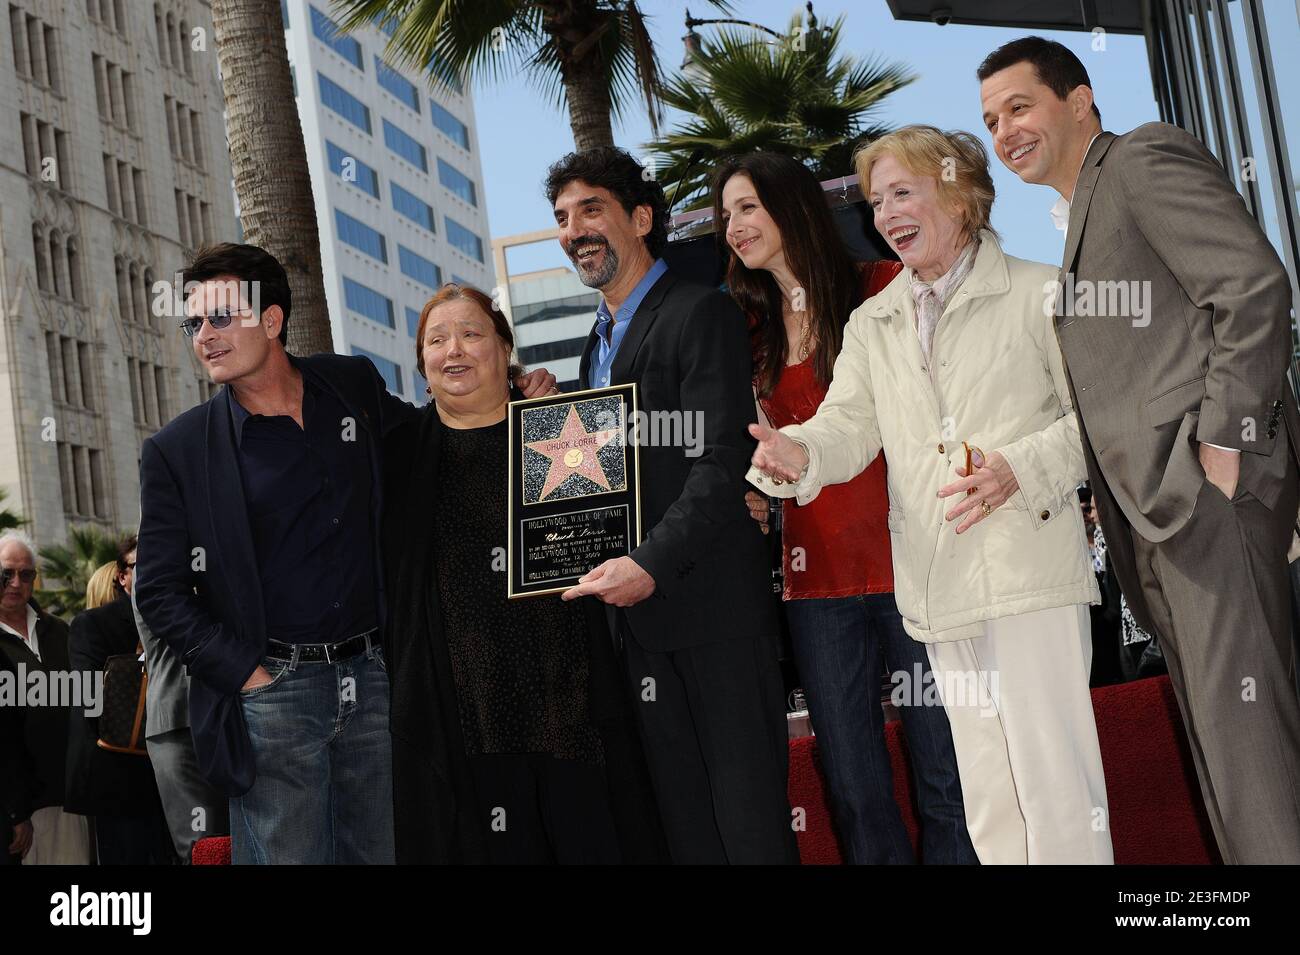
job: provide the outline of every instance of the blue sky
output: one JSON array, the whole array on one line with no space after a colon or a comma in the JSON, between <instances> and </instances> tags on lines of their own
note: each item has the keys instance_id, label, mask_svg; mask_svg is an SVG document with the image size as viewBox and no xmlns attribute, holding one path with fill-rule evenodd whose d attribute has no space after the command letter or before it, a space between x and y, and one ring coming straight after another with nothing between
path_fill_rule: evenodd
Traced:
<instances>
[{"instance_id":1,"label":"blue sky","mask_svg":"<svg viewBox=\"0 0 1300 955\"><path fill-rule=\"evenodd\" d=\"M919 122L976 132L990 146L981 122L975 67L989 51L1023 32L995 28L894 21L884 0L819 0L814 9L823 22L845 15L841 50L859 57L879 56L904 63L920 76L913 84L887 98L878 117L891 125ZM551 105L523 78L495 84L479 82L474 90L490 227L494 237L546 228L552 220L540 187L547 165L573 147L567 114ZM1088 69L1106 128L1121 133L1159 117L1150 79L1145 42L1141 36L1107 35L1104 50L1093 49L1093 35L1079 32L1044 33L1072 48ZM1063 235L1054 229L1046 212L1056 197L1047 187L1024 185L994 158L992 166L998 196L991 217L1010 253L1026 258L1057 264L1063 251ZM1294 0L1263 0L1294 155L1300 151L1300 36ZM651 15L651 32L666 73L674 72L682 61L685 8L702 18L717 15L699 0L642 0L642 9ZM793 0L733 0L733 16L756 21L782 32L801 3ZM556 245L514 252L508 265L512 272L569 264ZM615 129L616 143L636 153L651 136L648 119L634 108ZM1240 4L1231 5L1238 22Z\"/></svg>"},{"instance_id":2,"label":"blue sky","mask_svg":"<svg viewBox=\"0 0 1300 955\"><path fill-rule=\"evenodd\" d=\"M981 125L976 66L990 50L1022 33L994 28L894 21L884 0L816 2L817 17L826 22L843 13L842 51L858 57L876 56L905 63L920 78L882 103L880 121L893 125L920 122L977 132L990 145ZM547 165L573 147L567 115L552 107L525 81L477 84L474 94L491 232L494 237L546 228L552 220L540 187ZM1088 68L1107 127L1121 132L1158 118L1142 37L1107 35L1105 51L1093 51L1090 34L1062 32L1047 34L1072 48ZM1046 212L1056 197L1045 187L1026 186L994 160L993 171L998 194L992 219L1010 253L1042 261L1060 261L1064 237L1054 229ZM689 4L695 17L713 16L699 0L648 0L641 8L652 15L651 31L665 71L674 72L682 61L685 10ZM741 0L733 3L734 16L757 21L782 32L801 4L783 0ZM624 123L615 127L616 143L635 152L652 136L645 113L630 110ZM511 272L568 263L556 245L513 253L509 265Z\"/></svg>"}]
</instances>

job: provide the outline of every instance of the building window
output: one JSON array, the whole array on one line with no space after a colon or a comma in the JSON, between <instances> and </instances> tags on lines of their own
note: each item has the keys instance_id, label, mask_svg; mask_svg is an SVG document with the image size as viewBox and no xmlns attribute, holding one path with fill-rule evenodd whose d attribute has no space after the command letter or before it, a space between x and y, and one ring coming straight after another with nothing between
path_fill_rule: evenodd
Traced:
<instances>
[{"instance_id":1,"label":"building window","mask_svg":"<svg viewBox=\"0 0 1300 955\"><path fill-rule=\"evenodd\" d=\"M467 127L451 113L431 98L430 105L434 125L446 135L455 143L467 151L471 150Z\"/></svg>"},{"instance_id":2,"label":"building window","mask_svg":"<svg viewBox=\"0 0 1300 955\"><path fill-rule=\"evenodd\" d=\"M11 4L9 8L11 37L15 67L19 75L31 78L32 73L26 45L26 32L25 17L22 11Z\"/></svg>"},{"instance_id":3,"label":"building window","mask_svg":"<svg viewBox=\"0 0 1300 955\"><path fill-rule=\"evenodd\" d=\"M167 380L167 370L162 367L155 366L154 371L155 391L158 410L158 422L160 426L170 420Z\"/></svg>"},{"instance_id":4,"label":"building window","mask_svg":"<svg viewBox=\"0 0 1300 955\"><path fill-rule=\"evenodd\" d=\"M310 9L312 28L314 35L359 70L363 70L363 57L361 45L355 38L343 34L338 24L313 5Z\"/></svg>"},{"instance_id":5,"label":"building window","mask_svg":"<svg viewBox=\"0 0 1300 955\"><path fill-rule=\"evenodd\" d=\"M194 249L195 245L191 232L185 194L179 190L174 190L178 229L178 235L181 245Z\"/></svg>"},{"instance_id":6,"label":"building window","mask_svg":"<svg viewBox=\"0 0 1300 955\"><path fill-rule=\"evenodd\" d=\"M164 96L164 105L165 117L168 135L169 147L173 157L180 157L180 151L175 114L173 109L171 97Z\"/></svg>"},{"instance_id":7,"label":"building window","mask_svg":"<svg viewBox=\"0 0 1300 955\"><path fill-rule=\"evenodd\" d=\"M192 137L194 161L199 168L205 168L205 160L201 134L202 124L200 115L197 111L188 110Z\"/></svg>"},{"instance_id":8,"label":"building window","mask_svg":"<svg viewBox=\"0 0 1300 955\"><path fill-rule=\"evenodd\" d=\"M448 241L466 255L480 262L484 262L482 241L479 236L449 216L444 216Z\"/></svg>"},{"instance_id":9,"label":"building window","mask_svg":"<svg viewBox=\"0 0 1300 955\"><path fill-rule=\"evenodd\" d=\"M188 76L193 77L193 66L191 53L192 43L192 36L190 24L182 20L180 27L184 72Z\"/></svg>"},{"instance_id":10,"label":"building window","mask_svg":"<svg viewBox=\"0 0 1300 955\"><path fill-rule=\"evenodd\" d=\"M386 63L376 54L374 58L376 73L380 86L386 90L401 102L416 112L420 113L420 97L418 88Z\"/></svg>"},{"instance_id":11,"label":"building window","mask_svg":"<svg viewBox=\"0 0 1300 955\"><path fill-rule=\"evenodd\" d=\"M405 310L406 321L409 335L413 338L418 339L418 328L420 319L421 311L407 306Z\"/></svg>"},{"instance_id":12,"label":"building window","mask_svg":"<svg viewBox=\"0 0 1300 955\"><path fill-rule=\"evenodd\" d=\"M433 208L419 198L396 183L390 181L390 188L393 207L396 211L432 233L436 232Z\"/></svg>"},{"instance_id":13,"label":"building window","mask_svg":"<svg viewBox=\"0 0 1300 955\"><path fill-rule=\"evenodd\" d=\"M77 512L77 505L75 493L75 482L73 474L73 456L71 446L63 442L57 442L56 447L58 456L60 483L63 507L66 514L72 514Z\"/></svg>"},{"instance_id":14,"label":"building window","mask_svg":"<svg viewBox=\"0 0 1300 955\"><path fill-rule=\"evenodd\" d=\"M62 353L60 337L54 332L47 331L45 335L48 367L52 399L56 402L66 402L67 398L64 386L62 367Z\"/></svg>"},{"instance_id":15,"label":"building window","mask_svg":"<svg viewBox=\"0 0 1300 955\"><path fill-rule=\"evenodd\" d=\"M378 292L352 279L343 277L346 307L357 313L391 329L395 327L392 301Z\"/></svg>"},{"instance_id":16,"label":"building window","mask_svg":"<svg viewBox=\"0 0 1300 955\"><path fill-rule=\"evenodd\" d=\"M68 290L68 284L66 268L66 262L64 256L61 235L58 231L51 231L48 242L52 281L51 290L60 297L66 297Z\"/></svg>"},{"instance_id":17,"label":"building window","mask_svg":"<svg viewBox=\"0 0 1300 955\"><path fill-rule=\"evenodd\" d=\"M385 237L375 229L337 209L335 209L335 217L340 239L347 244L385 264L388 262Z\"/></svg>"},{"instance_id":18,"label":"building window","mask_svg":"<svg viewBox=\"0 0 1300 955\"><path fill-rule=\"evenodd\" d=\"M440 270L436 264L412 251L399 243L399 259L401 271L410 278L422 283L432 289L436 289L442 284Z\"/></svg>"},{"instance_id":19,"label":"building window","mask_svg":"<svg viewBox=\"0 0 1300 955\"><path fill-rule=\"evenodd\" d=\"M111 119L111 106L109 100L107 80L107 69L104 59L96 54L92 54L92 67L98 111L101 118Z\"/></svg>"},{"instance_id":20,"label":"building window","mask_svg":"<svg viewBox=\"0 0 1300 955\"><path fill-rule=\"evenodd\" d=\"M33 224L32 229L32 234L34 253L37 284L39 291L49 291L51 287L48 256L44 233L40 226Z\"/></svg>"},{"instance_id":21,"label":"building window","mask_svg":"<svg viewBox=\"0 0 1300 955\"><path fill-rule=\"evenodd\" d=\"M377 200L380 196L378 173L358 158L350 155L342 148L327 140L326 144L328 165L331 171L345 181L350 182Z\"/></svg>"},{"instance_id":22,"label":"building window","mask_svg":"<svg viewBox=\"0 0 1300 955\"><path fill-rule=\"evenodd\" d=\"M157 52L160 63L165 66L170 66L168 44L166 38L165 21L157 4L155 4L154 9Z\"/></svg>"},{"instance_id":23,"label":"building window","mask_svg":"<svg viewBox=\"0 0 1300 955\"><path fill-rule=\"evenodd\" d=\"M143 172L137 169L131 171L133 189L135 200L135 222L142 226L149 226L146 208L146 197L147 191L144 183Z\"/></svg>"},{"instance_id":24,"label":"building window","mask_svg":"<svg viewBox=\"0 0 1300 955\"><path fill-rule=\"evenodd\" d=\"M102 518L109 516L109 512L103 464L103 455L101 451L94 449L88 450L91 497L95 515Z\"/></svg>"},{"instance_id":25,"label":"building window","mask_svg":"<svg viewBox=\"0 0 1300 955\"><path fill-rule=\"evenodd\" d=\"M76 238L70 237L66 242L65 247L70 288L70 296L74 301L83 302L83 291L80 274L80 260L77 242Z\"/></svg>"},{"instance_id":26,"label":"building window","mask_svg":"<svg viewBox=\"0 0 1300 955\"><path fill-rule=\"evenodd\" d=\"M416 367L412 372L412 381L413 389L412 396L417 404L424 404L428 401L427 382Z\"/></svg>"},{"instance_id":27,"label":"building window","mask_svg":"<svg viewBox=\"0 0 1300 955\"><path fill-rule=\"evenodd\" d=\"M386 119L382 119L385 144L390 150L424 172L428 173L427 154L425 147L398 127L391 123Z\"/></svg>"},{"instance_id":28,"label":"building window","mask_svg":"<svg viewBox=\"0 0 1300 955\"><path fill-rule=\"evenodd\" d=\"M400 366L392 361L353 344L352 349L353 354L365 357L371 361L385 382L390 391L398 395L403 395L403 374Z\"/></svg>"},{"instance_id":29,"label":"building window","mask_svg":"<svg viewBox=\"0 0 1300 955\"><path fill-rule=\"evenodd\" d=\"M323 74L318 72L318 79L322 103L346 120L369 134L371 133L371 121L369 108Z\"/></svg>"},{"instance_id":30,"label":"building window","mask_svg":"<svg viewBox=\"0 0 1300 955\"><path fill-rule=\"evenodd\" d=\"M467 176L440 158L437 161L439 181L446 188L472 206L477 206L476 190L475 183Z\"/></svg>"}]
</instances>

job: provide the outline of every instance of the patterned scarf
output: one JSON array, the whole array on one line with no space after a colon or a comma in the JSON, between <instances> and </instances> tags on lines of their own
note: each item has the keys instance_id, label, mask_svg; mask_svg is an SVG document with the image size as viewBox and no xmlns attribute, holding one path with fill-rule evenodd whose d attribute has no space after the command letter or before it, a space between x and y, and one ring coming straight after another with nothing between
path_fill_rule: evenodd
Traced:
<instances>
[{"instance_id":1,"label":"patterned scarf","mask_svg":"<svg viewBox=\"0 0 1300 955\"><path fill-rule=\"evenodd\" d=\"M914 269L911 273L911 289L916 305L917 331L925 361L929 367L932 342L937 326L946 306L972 269L980 240L976 239L969 242L947 273L933 282L926 282L920 279Z\"/></svg>"}]
</instances>

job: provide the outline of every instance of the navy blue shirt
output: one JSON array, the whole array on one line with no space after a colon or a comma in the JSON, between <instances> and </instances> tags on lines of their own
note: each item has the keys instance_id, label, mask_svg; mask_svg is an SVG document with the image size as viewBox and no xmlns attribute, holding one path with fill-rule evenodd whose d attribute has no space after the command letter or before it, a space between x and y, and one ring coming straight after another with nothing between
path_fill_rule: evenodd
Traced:
<instances>
[{"instance_id":1,"label":"navy blue shirt","mask_svg":"<svg viewBox=\"0 0 1300 955\"><path fill-rule=\"evenodd\" d=\"M304 378L302 428L289 416L250 415L228 390L248 519L263 593L268 637L290 643L332 643L378 626L376 569L371 519L372 478L368 435L335 396Z\"/></svg>"}]
</instances>

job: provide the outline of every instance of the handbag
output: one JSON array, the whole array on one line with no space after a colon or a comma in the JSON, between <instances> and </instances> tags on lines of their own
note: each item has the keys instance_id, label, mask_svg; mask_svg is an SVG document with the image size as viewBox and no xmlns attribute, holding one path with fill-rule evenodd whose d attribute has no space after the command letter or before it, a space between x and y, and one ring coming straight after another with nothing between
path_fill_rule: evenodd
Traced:
<instances>
[{"instance_id":1,"label":"handbag","mask_svg":"<svg viewBox=\"0 0 1300 955\"><path fill-rule=\"evenodd\" d=\"M147 685L148 678L142 656L143 650L142 643L138 643L136 653L109 656L104 665L103 708L98 721L99 736L96 746L111 752L148 756L144 741Z\"/></svg>"}]
</instances>

